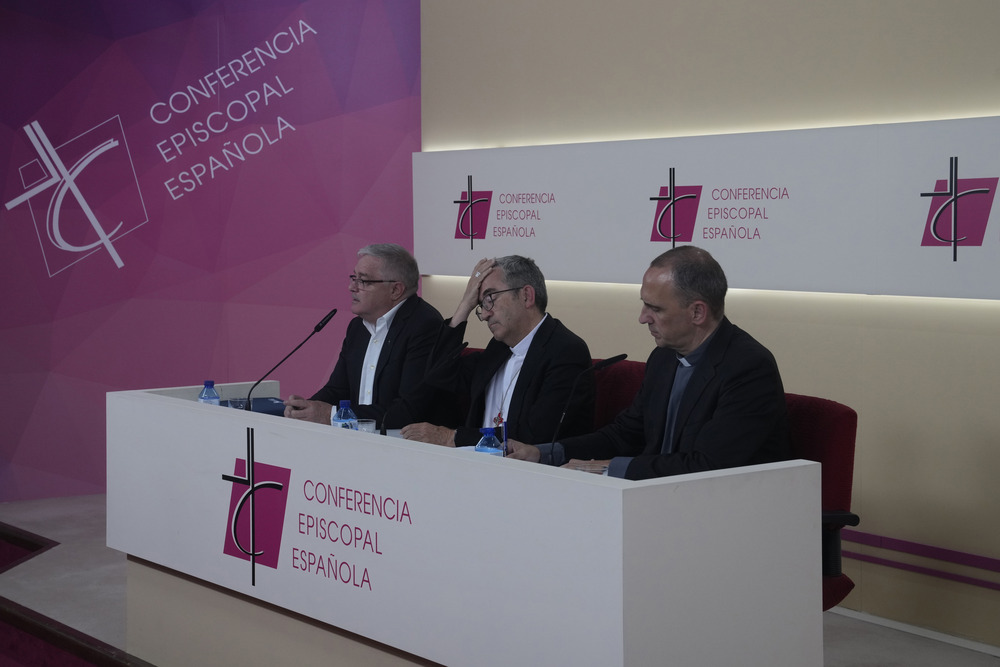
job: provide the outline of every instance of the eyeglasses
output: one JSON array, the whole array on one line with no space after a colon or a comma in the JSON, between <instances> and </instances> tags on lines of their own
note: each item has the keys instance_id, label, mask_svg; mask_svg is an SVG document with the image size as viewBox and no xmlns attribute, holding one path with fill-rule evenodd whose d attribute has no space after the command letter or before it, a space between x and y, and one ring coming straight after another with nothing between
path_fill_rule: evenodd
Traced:
<instances>
[{"instance_id":1,"label":"eyeglasses","mask_svg":"<svg viewBox=\"0 0 1000 667\"><path fill-rule=\"evenodd\" d=\"M522 289L520 287L516 287L492 292L484 296L476 309L477 318L482 322L482 311L490 311L494 308L495 302L497 296L503 293Z\"/></svg>"},{"instance_id":2,"label":"eyeglasses","mask_svg":"<svg viewBox=\"0 0 1000 667\"><path fill-rule=\"evenodd\" d=\"M367 289L371 284L380 283L392 283L398 281L392 280L385 280L363 279L354 274L349 275L350 286L356 286L360 289Z\"/></svg>"}]
</instances>

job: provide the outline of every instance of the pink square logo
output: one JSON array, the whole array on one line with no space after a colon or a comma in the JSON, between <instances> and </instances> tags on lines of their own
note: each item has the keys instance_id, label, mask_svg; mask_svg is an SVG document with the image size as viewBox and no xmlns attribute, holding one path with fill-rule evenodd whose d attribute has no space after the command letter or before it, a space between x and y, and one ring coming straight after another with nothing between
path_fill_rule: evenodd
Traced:
<instances>
[{"instance_id":1,"label":"pink square logo","mask_svg":"<svg viewBox=\"0 0 1000 667\"><path fill-rule=\"evenodd\" d=\"M470 240L470 248L474 248L474 239L485 239L491 208L493 192L484 190L477 191L472 188L472 175L469 175L467 189L462 191L460 199L453 202L458 205L458 211L454 238Z\"/></svg>"},{"instance_id":2,"label":"pink square logo","mask_svg":"<svg viewBox=\"0 0 1000 667\"><path fill-rule=\"evenodd\" d=\"M953 261L957 261L957 250L959 246L983 246L986 231L999 178L958 178L958 157L951 157L949 167L949 179L936 181L934 191L920 194L931 199L925 223L921 246L949 246L953 248Z\"/></svg>"},{"instance_id":3,"label":"pink square logo","mask_svg":"<svg viewBox=\"0 0 1000 667\"><path fill-rule=\"evenodd\" d=\"M669 168L669 185L660 187L658 196L650 197L651 201L657 201L650 239L651 242L689 243L693 241L694 232L702 189L702 185L676 186L675 181L675 168Z\"/></svg>"},{"instance_id":4,"label":"pink square logo","mask_svg":"<svg viewBox=\"0 0 1000 667\"><path fill-rule=\"evenodd\" d=\"M278 565L291 471L286 468L255 462L253 452L253 429L247 428L247 459L236 459L233 475L222 475L223 480L232 482L228 515L223 552L227 555L251 562L252 581L255 585L256 564L276 569Z\"/></svg>"}]
</instances>

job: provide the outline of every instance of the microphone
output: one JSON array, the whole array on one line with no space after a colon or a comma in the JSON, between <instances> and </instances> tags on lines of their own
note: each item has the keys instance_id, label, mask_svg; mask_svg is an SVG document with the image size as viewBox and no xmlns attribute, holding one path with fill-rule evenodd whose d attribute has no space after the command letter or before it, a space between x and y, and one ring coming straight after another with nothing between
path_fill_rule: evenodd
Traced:
<instances>
[{"instance_id":1,"label":"microphone","mask_svg":"<svg viewBox=\"0 0 1000 667\"><path fill-rule=\"evenodd\" d=\"M588 374L596 372L619 362L627 358L627 354L623 353L612 357L605 359L593 364L588 368L580 372L575 379L570 392L565 406L555 430L551 443L553 446L557 441L560 430L575 394L578 384L581 378Z\"/></svg>"},{"instance_id":2,"label":"microphone","mask_svg":"<svg viewBox=\"0 0 1000 667\"><path fill-rule=\"evenodd\" d=\"M317 333L321 331L331 319L335 316L337 312L337 308L333 308L319 323L316 324L312 333Z\"/></svg>"},{"instance_id":3,"label":"microphone","mask_svg":"<svg viewBox=\"0 0 1000 667\"><path fill-rule=\"evenodd\" d=\"M280 361L259 379L249 390L245 407L245 411L252 411L252 406L251 395L254 389L276 369L293 354L300 348L315 334L321 331L334 316L338 310L334 308L318 323L315 326L312 332L297 346Z\"/></svg>"},{"instance_id":4,"label":"microphone","mask_svg":"<svg viewBox=\"0 0 1000 667\"><path fill-rule=\"evenodd\" d=\"M581 373L594 372L601 370L619 362L627 358L627 354L623 353L613 357L605 359L594 364L588 369L586 369Z\"/></svg>"}]
</instances>

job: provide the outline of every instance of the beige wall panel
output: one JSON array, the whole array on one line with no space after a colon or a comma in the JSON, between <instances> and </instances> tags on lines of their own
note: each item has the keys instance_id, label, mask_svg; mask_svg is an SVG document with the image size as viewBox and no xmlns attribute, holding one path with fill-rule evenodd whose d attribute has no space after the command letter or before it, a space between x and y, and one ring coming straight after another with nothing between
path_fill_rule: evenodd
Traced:
<instances>
[{"instance_id":1,"label":"beige wall panel","mask_svg":"<svg viewBox=\"0 0 1000 667\"><path fill-rule=\"evenodd\" d=\"M737 3L724 0L625 0L617 2L566 0L509 0L504 2L425 0L421 4L423 141L425 150L558 143L591 140L650 137L993 115L1000 111L1000 87L998 83L1000 4L990 0L850 0L834 3L806 3L790 0Z\"/></svg>"},{"instance_id":2,"label":"beige wall panel","mask_svg":"<svg viewBox=\"0 0 1000 667\"><path fill-rule=\"evenodd\" d=\"M867 563L863 565L864 593L864 612L966 639L1000 647L1000 599L994 591L900 570Z\"/></svg>"},{"instance_id":3,"label":"beige wall panel","mask_svg":"<svg viewBox=\"0 0 1000 667\"><path fill-rule=\"evenodd\" d=\"M1000 337L1000 303L964 300L881 300L883 306L867 328L863 395L866 414L865 447L861 449L867 531L996 558L1000 557L1000 532L984 529L1000 516L1000 495L995 478L1000 466L1000 411L996 400L1000 360L995 348Z\"/></svg>"},{"instance_id":4,"label":"beige wall panel","mask_svg":"<svg viewBox=\"0 0 1000 667\"><path fill-rule=\"evenodd\" d=\"M749 332L772 351L778 361L786 391L794 393L823 396L849 405L857 410L857 369L862 363L862 316L865 298L852 295L734 290L727 296L727 314L732 321Z\"/></svg>"}]
</instances>

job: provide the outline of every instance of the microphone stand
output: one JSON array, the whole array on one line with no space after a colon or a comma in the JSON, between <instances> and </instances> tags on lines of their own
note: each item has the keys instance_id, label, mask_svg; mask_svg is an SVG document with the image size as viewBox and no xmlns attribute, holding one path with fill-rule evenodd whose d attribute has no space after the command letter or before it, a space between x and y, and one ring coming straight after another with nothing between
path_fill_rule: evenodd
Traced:
<instances>
[{"instance_id":1,"label":"microphone stand","mask_svg":"<svg viewBox=\"0 0 1000 667\"><path fill-rule=\"evenodd\" d=\"M560 430L575 394L579 382L581 378L588 374L596 372L619 362L627 358L627 354L623 353L613 357L605 359L596 363L580 372L575 379L568 397L566 404L555 429L552 440L550 444L550 450L557 441Z\"/></svg>"},{"instance_id":2,"label":"microphone stand","mask_svg":"<svg viewBox=\"0 0 1000 667\"><path fill-rule=\"evenodd\" d=\"M318 323L315 326L312 332L297 346L280 361L259 379L250 389L247 396L247 401L244 409L247 411L252 411L252 405L251 394L257 386L285 361L300 348L315 334L322 330L338 311L335 307Z\"/></svg>"}]
</instances>

